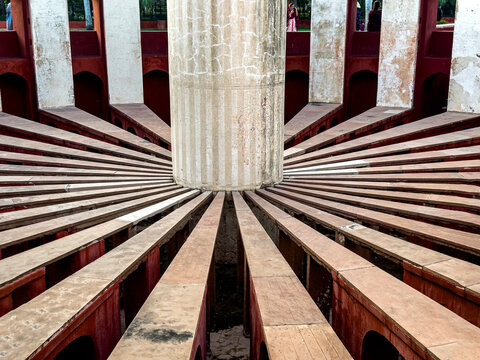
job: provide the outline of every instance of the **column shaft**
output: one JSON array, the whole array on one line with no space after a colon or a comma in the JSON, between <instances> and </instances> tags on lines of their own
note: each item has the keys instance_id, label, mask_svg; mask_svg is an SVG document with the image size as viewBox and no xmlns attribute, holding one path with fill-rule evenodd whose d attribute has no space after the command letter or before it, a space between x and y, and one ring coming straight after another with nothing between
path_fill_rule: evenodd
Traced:
<instances>
[{"instance_id":1,"label":"column shaft","mask_svg":"<svg viewBox=\"0 0 480 360\"><path fill-rule=\"evenodd\" d=\"M311 38L310 65L310 83L309 102L336 103L343 103L346 36L346 24L348 0L339 0L335 1L327 0L313 0L312 5Z\"/></svg>"},{"instance_id":2,"label":"column shaft","mask_svg":"<svg viewBox=\"0 0 480 360\"><path fill-rule=\"evenodd\" d=\"M408 108L413 107L413 99L416 68L420 15L420 6L421 0L384 0L382 7L382 18L378 83L377 106Z\"/></svg>"},{"instance_id":3,"label":"column shaft","mask_svg":"<svg viewBox=\"0 0 480 360\"><path fill-rule=\"evenodd\" d=\"M454 35L451 69L450 79L448 109L450 111L454 111L474 113L480 113L480 5L479 0L457 0L457 8Z\"/></svg>"},{"instance_id":4,"label":"column shaft","mask_svg":"<svg viewBox=\"0 0 480 360\"><path fill-rule=\"evenodd\" d=\"M286 15L286 2L275 0L168 0L169 40L169 63L174 177L178 183L188 187L219 190L251 189L278 182L282 180L285 63Z\"/></svg>"},{"instance_id":5,"label":"column shaft","mask_svg":"<svg viewBox=\"0 0 480 360\"><path fill-rule=\"evenodd\" d=\"M139 4L139 0L109 0L103 2L104 11L105 43L107 63L108 81L110 104L119 104L144 103L143 86L142 56L141 45L140 14Z\"/></svg>"},{"instance_id":6,"label":"column shaft","mask_svg":"<svg viewBox=\"0 0 480 360\"><path fill-rule=\"evenodd\" d=\"M50 108L74 105L73 75L69 26L67 7L67 0L50 1L40 0L29 0L33 51L37 90L39 109Z\"/></svg>"}]
</instances>

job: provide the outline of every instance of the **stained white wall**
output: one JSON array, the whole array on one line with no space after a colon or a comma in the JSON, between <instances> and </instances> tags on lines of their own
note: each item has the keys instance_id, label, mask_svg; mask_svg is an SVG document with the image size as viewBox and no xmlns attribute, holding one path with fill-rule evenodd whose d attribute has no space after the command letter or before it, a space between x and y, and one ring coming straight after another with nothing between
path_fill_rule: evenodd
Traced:
<instances>
[{"instance_id":1,"label":"stained white wall","mask_svg":"<svg viewBox=\"0 0 480 360\"><path fill-rule=\"evenodd\" d=\"M104 12L105 39L107 63L108 81L110 104L117 104L140 103L144 103L143 88L142 57L141 48L140 17L139 0L107 0L103 2Z\"/></svg>"},{"instance_id":2,"label":"stained white wall","mask_svg":"<svg viewBox=\"0 0 480 360\"><path fill-rule=\"evenodd\" d=\"M384 0L382 7L382 29L381 34L377 102L377 106L382 106L408 108L413 106L414 87L416 67L418 41L420 4L421 0Z\"/></svg>"},{"instance_id":3,"label":"stained white wall","mask_svg":"<svg viewBox=\"0 0 480 360\"><path fill-rule=\"evenodd\" d=\"M309 102L343 103L345 51L346 27L347 10L348 0L313 0L312 5L311 39L310 62L310 79Z\"/></svg>"},{"instance_id":4,"label":"stained white wall","mask_svg":"<svg viewBox=\"0 0 480 360\"><path fill-rule=\"evenodd\" d=\"M36 81L37 87L38 102L40 108L50 108L74 105L73 74L70 42L69 25L67 7L67 0L57 0L53 1L39 0L29 0L33 50Z\"/></svg>"},{"instance_id":5,"label":"stained white wall","mask_svg":"<svg viewBox=\"0 0 480 360\"><path fill-rule=\"evenodd\" d=\"M452 58L449 92L448 110L471 113L480 113L480 0L457 0L457 8L454 35Z\"/></svg>"}]
</instances>

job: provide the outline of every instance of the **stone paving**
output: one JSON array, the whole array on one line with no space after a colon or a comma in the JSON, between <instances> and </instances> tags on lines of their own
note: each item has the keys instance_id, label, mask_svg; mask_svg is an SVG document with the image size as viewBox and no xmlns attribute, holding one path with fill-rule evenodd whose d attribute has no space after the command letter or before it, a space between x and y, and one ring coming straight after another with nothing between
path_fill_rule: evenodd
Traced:
<instances>
[{"instance_id":1,"label":"stone paving","mask_svg":"<svg viewBox=\"0 0 480 360\"><path fill-rule=\"evenodd\" d=\"M243 335L243 327L240 325L224 330L220 330L217 332L210 334L210 351L208 355L208 360L248 360L250 351L250 339Z\"/></svg>"}]
</instances>

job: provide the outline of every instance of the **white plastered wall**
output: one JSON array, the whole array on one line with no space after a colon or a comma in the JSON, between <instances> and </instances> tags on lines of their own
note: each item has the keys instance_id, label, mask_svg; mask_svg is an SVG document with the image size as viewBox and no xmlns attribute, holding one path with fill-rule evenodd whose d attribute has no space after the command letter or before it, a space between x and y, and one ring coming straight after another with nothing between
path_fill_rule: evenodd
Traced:
<instances>
[{"instance_id":1,"label":"white plastered wall","mask_svg":"<svg viewBox=\"0 0 480 360\"><path fill-rule=\"evenodd\" d=\"M457 8L454 35L449 92L448 110L471 113L480 113L480 0L457 0Z\"/></svg>"},{"instance_id":2,"label":"white plastered wall","mask_svg":"<svg viewBox=\"0 0 480 360\"><path fill-rule=\"evenodd\" d=\"M344 79L345 53L346 25L347 11L348 0L313 0L312 5L312 9L310 65L310 79L309 102L338 103L343 103Z\"/></svg>"},{"instance_id":3,"label":"white plastered wall","mask_svg":"<svg viewBox=\"0 0 480 360\"><path fill-rule=\"evenodd\" d=\"M39 0L29 0L33 50L35 71L39 108L53 108L74 105L74 96L72 63L67 5L67 0L57 0L53 1Z\"/></svg>"},{"instance_id":4,"label":"white plastered wall","mask_svg":"<svg viewBox=\"0 0 480 360\"><path fill-rule=\"evenodd\" d=\"M108 81L110 104L119 104L140 103L144 103L141 40L140 13L139 0L106 0L103 5L105 17L104 18Z\"/></svg>"},{"instance_id":5,"label":"white plastered wall","mask_svg":"<svg viewBox=\"0 0 480 360\"><path fill-rule=\"evenodd\" d=\"M416 68L419 30L419 16L421 0L384 0L382 7L382 28L380 46L377 103L377 106L408 108L413 107L414 88Z\"/></svg>"}]
</instances>

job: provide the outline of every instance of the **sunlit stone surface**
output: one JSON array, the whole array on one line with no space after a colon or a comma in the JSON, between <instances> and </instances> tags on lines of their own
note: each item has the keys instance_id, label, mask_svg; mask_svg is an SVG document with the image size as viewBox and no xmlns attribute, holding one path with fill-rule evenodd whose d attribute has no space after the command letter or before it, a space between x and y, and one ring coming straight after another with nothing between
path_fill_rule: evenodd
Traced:
<instances>
[{"instance_id":1,"label":"sunlit stone surface","mask_svg":"<svg viewBox=\"0 0 480 360\"><path fill-rule=\"evenodd\" d=\"M310 69L310 81L309 102L343 103L345 55L346 19L347 13L347 1L313 0L312 7L311 40Z\"/></svg>"},{"instance_id":2,"label":"sunlit stone surface","mask_svg":"<svg viewBox=\"0 0 480 360\"><path fill-rule=\"evenodd\" d=\"M378 79L378 85L377 106L411 108L413 104L415 77L416 71L418 39L420 20L419 16L421 0L404 0L400 1L392 0L384 0L382 7L382 25Z\"/></svg>"},{"instance_id":3,"label":"sunlit stone surface","mask_svg":"<svg viewBox=\"0 0 480 360\"><path fill-rule=\"evenodd\" d=\"M142 55L141 48L140 19L139 1L111 0L104 2L103 7L106 15L104 20L105 26L105 38L110 104L119 104L144 103L143 92ZM124 15L129 13L129 17Z\"/></svg>"},{"instance_id":4,"label":"sunlit stone surface","mask_svg":"<svg viewBox=\"0 0 480 360\"><path fill-rule=\"evenodd\" d=\"M38 99L39 108L43 109L74 105L74 99L73 76L69 27L67 5L66 1L29 0L29 4L32 38L32 42Z\"/></svg>"},{"instance_id":5,"label":"sunlit stone surface","mask_svg":"<svg viewBox=\"0 0 480 360\"><path fill-rule=\"evenodd\" d=\"M453 46L452 61L450 79L448 111L454 111L480 113L480 10L480 1L476 0L457 0L457 7Z\"/></svg>"}]
</instances>

